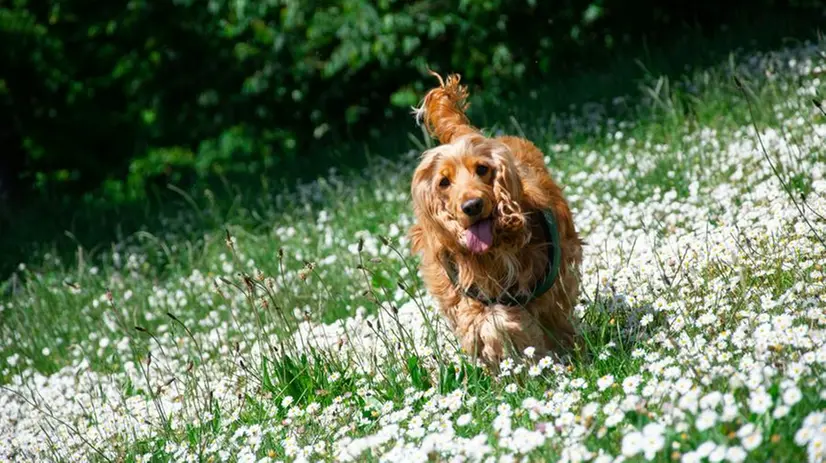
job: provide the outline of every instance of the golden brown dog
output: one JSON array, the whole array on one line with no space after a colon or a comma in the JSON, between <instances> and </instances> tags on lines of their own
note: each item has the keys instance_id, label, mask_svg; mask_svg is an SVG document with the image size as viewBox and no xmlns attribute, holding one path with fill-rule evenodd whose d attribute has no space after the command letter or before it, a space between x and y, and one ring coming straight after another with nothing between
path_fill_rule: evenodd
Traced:
<instances>
[{"instance_id":1,"label":"golden brown dog","mask_svg":"<svg viewBox=\"0 0 826 463\"><path fill-rule=\"evenodd\" d=\"M512 136L486 137L470 124L465 114L467 91L460 83L460 75L450 75L445 82L436 73L440 86L429 91L416 111L417 119L424 122L428 132L443 144L425 152L413 176L411 190L416 223L410 229L411 248L414 254L421 254L421 271L426 285L456 334L464 351L479 358L494 370L505 357L531 346L538 355L573 347L577 339L571 316L578 292L583 243L577 234L569 207L559 187L549 175L540 150L528 140Z\"/></svg>"}]
</instances>

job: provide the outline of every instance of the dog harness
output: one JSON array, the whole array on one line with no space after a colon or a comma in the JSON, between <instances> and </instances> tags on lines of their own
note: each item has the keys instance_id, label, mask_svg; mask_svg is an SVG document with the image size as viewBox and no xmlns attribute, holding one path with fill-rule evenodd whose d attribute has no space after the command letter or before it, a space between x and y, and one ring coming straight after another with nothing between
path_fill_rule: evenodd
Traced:
<instances>
[{"instance_id":1,"label":"dog harness","mask_svg":"<svg viewBox=\"0 0 826 463\"><path fill-rule=\"evenodd\" d=\"M525 306L548 291L553 285L558 277L561 258L560 238L556 220L552 211L543 209L542 213L544 220L540 221L542 227L546 235L550 237L550 242L548 248L548 268L543 279L537 283L531 293L527 295L514 296L512 290L517 288L510 288L493 300L483 294L475 284L463 292L465 296L474 299L487 305L497 304L511 306ZM454 286L458 288L458 272L453 261L449 260L446 269L447 274Z\"/></svg>"}]
</instances>

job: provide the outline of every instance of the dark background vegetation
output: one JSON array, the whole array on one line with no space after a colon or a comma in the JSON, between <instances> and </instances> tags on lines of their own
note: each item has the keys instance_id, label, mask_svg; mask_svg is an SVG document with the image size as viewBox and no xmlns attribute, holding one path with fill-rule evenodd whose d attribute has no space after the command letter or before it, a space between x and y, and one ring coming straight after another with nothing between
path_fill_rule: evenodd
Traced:
<instances>
[{"instance_id":1,"label":"dark background vegetation","mask_svg":"<svg viewBox=\"0 0 826 463\"><path fill-rule=\"evenodd\" d=\"M77 0L7 0L0 4L0 235L0 280L39 242L57 240L65 229L81 238L118 228L122 234L148 225L147 203L162 202L168 183L185 189L217 181L224 184L260 185L263 177L272 185L318 174L331 166L358 166L369 152L391 157L410 147L406 132L414 129L408 110L435 81L425 71L460 72L475 91L502 101L516 101L526 90L558 85L545 94L543 111L564 110L568 104L609 96L613 90L633 91L635 73L628 72L608 81L583 81L578 77L607 63L627 62L624 69L638 69L637 61L664 73L682 73L684 64L712 56L698 45L728 27L772 41L823 22L824 2L808 0L663 1L659 0L477 1L399 0L233 0L143 0L92 2ZM684 56L663 56L666 43L683 45Z\"/></svg>"}]
</instances>

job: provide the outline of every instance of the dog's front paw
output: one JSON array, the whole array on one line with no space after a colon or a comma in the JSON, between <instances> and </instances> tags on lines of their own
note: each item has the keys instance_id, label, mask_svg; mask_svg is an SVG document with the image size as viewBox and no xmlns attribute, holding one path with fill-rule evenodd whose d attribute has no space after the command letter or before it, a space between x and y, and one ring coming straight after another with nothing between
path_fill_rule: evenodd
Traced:
<instances>
[{"instance_id":1,"label":"dog's front paw","mask_svg":"<svg viewBox=\"0 0 826 463\"><path fill-rule=\"evenodd\" d=\"M465 352L482 360L491 370L498 371L500 365L506 358L519 356L529 347L533 347L535 352L540 355L548 350L545 341L542 329L528 312L521 308L516 307L494 306L477 313L472 319L459 320L461 326L457 326L462 348Z\"/></svg>"}]
</instances>

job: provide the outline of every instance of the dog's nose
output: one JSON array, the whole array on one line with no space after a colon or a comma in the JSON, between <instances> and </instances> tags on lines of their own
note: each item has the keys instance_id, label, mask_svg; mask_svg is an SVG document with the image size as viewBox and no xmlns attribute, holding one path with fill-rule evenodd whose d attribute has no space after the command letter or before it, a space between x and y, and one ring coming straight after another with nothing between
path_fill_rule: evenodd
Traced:
<instances>
[{"instance_id":1,"label":"dog's nose","mask_svg":"<svg viewBox=\"0 0 826 463\"><path fill-rule=\"evenodd\" d=\"M483 206L483 200L480 198L475 198L466 201L462 204L461 208L463 212L467 215L472 217L478 215L482 212Z\"/></svg>"}]
</instances>

